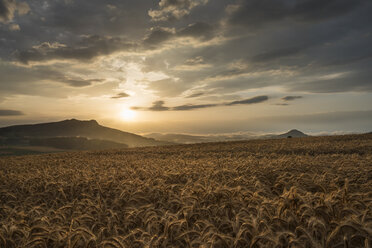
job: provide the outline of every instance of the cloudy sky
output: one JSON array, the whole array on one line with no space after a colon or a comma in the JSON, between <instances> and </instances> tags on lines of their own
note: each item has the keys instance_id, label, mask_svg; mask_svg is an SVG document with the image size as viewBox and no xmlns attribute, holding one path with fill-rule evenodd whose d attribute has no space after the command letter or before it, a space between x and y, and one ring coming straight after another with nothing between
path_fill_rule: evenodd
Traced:
<instances>
[{"instance_id":1,"label":"cloudy sky","mask_svg":"<svg viewBox=\"0 0 372 248\"><path fill-rule=\"evenodd\" d=\"M164 0L157 1L104 0L0 0L0 126L23 123L33 123L74 118L83 119L96 119L102 124L137 133L156 132L209 133L252 132L275 132L296 128L308 132L353 131L357 132L372 131L372 1L368 0Z\"/></svg>"}]
</instances>

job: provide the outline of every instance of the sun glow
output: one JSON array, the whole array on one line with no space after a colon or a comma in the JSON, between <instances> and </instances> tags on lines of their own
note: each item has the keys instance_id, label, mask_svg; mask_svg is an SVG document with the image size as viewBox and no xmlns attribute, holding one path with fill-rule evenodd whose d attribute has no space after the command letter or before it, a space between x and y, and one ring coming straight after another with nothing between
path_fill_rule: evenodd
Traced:
<instances>
[{"instance_id":1,"label":"sun glow","mask_svg":"<svg viewBox=\"0 0 372 248\"><path fill-rule=\"evenodd\" d=\"M120 114L122 119L126 121L131 121L135 120L136 114L136 112L130 109L126 109L122 110Z\"/></svg>"}]
</instances>

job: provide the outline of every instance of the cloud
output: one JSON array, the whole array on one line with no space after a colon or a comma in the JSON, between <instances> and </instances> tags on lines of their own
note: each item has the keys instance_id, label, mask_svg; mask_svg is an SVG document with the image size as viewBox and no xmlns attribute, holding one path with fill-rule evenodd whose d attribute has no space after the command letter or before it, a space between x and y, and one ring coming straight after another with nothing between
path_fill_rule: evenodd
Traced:
<instances>
[{"instance_id":1,"label":"cloud","mask_svg":"<svg viewBox=\"0 0 372 248\"><path fill-rule=\"evenodd\" d=\"M166 111L170 110L170 108L163 105L166 103L163 101L154 101L151 107L144 107L132 106L131 109L134 110L153 111Z\"/></svg>"},{"instance_id":2,"label":"cloud","mask_svg":"<svg viewBox=\"0 0 372 248\"><path fill-rule=\"evenodd\" d=\"M268 100L268 96L257 96L251 98L242 100L225 103L219 103L197 104L186 104L172 107L168 107L164 106L165 102L163 101L155 101L151 107L132 107L131 109L135 110L156 111L183 111L208 108L220 106L227 106L240 105L240 104L244 105L260 103Z\"/></svg>"},{"instance_id":3,"label":"cloud","mask_svg":"<svg viewBox=\"0 0 372 248\"><path fill-rule=\"evenodd\" d=\"M288 90L297 92L301 91L315 93L324 93L347 92L372 92L372 88L371 77L370 73L367 68L363 68L363 66L370 66L368 62L364 65L357 65L360 67L353 71L346 73L336 73L318 77L310 78L310 80L302 83L297 82L293 82L285 86Z\"/></svg>"},{"instance_id":4,"label":"cloud","mask_svg":"<svg viewBox=\"0 0 372 248\"><path fill-rule=\"evenodd\" d=\"M75 87L83 87L92 85L95 82L101 82L105 80L101 79L84 79L80 78L76 79L72 79L66 76L62 76L64 75L60 76L56 76L55 79L57 81L59 81L65 83L70 86Z\"/></svg>"},{"instance_id":5,"label":"cloud","mask_svg":"<svg viewBox=\"0 0 372 248\"><path fill-rule=\"evenodd\" d=\"M23 64L27 64L31 62L47 62L51 60L69 60L90 61L94 58L100 56L106 56L120 51L143 52L141 49L157 49L164 43L173 39L188 37L201 40L207 40L213 38L215 28L208 24L201 22L196 22L178 30L174 28L156 27L151 28L149 33L144 37L142 44L137 42L118 37L95 35L81 35L77 41L70 44L57 42L43 42L30 48L15 51L14 55L17 60ZM18 24L14 24L16 26L12 26L14 31L19 28Z\"/></svg>"},{"instance_id":6,"label":"cloud","mask_svg":"<svg viewBox=\"0 0 372 248\"><path fill-rule=\"evenodd\" d=\"M110 97L113 99L117 99L129 97L130 95L124 92L120 92L122 93L118 93L117 95Z\"/></svg>"},{"instance_id":7,"label":"cloud","mask_svg":"<svg viewBox=\"0 0 372 248\"><path fill-rule=\"evenodd\" d=\"M0 22L7 22L13 20L15 12L19 13L17 14L19 15L23 15L27 14L30 10L30 9L29 5L25 2L22 2L18 3L14 0L0 0Z\"/></svg>"},{"instance_id":8,"label":"cloud","mask_svg":"<svg viewBox=\"0 0 372 248\"><path fill-rule=\"evenodd\" d=\"M243 100L234 101L226 104L228 106L234 105L247 104L253 104L263 102L268 100L269 99L268 96L264 96L265 95L261 96L258 96Z\"/></svg>"},{"instance_id":9,"label":"cloud","mask_svg":"<svg viewBox=\"0 0 372 248\"><path fill-rule=\"evenodd\" d=\"M253 0L249 1L245 0L241 0L237 4L229 5L226 9L229 15L227 20L229 24L236 25L252 29L256 29L268 24L276 22L291 20L291 21L308 23L322 21L338 17L347 14L363 2L363 0L357 0L353 1L345 0L330 0L326 1L320 0L307 0L297 1L275 0Z\"/></svg>"},{"instance_id":10,"label":"cloud","mask_svg":"<svg viewBox=\"0 0 372 248\"><path fill-rule=\"evenodd\" d=\"M282 106L287 106L290 104L286 103L277 103L273 105Z\"/></svg>"},{"instance_id":11,"label":"cloud","mask_svg":"<svg viewBox=\"0 0 372 248\"><path fill-rule=\"evenodd\" d=\"M96 34L102 36L111 36L124 35L128 37L142 34L143 30L148 28L148 16L146 10L154 6L155 3L148 1L111 1L93 0L87 1L65 0L58 0L54 1L48 1L46 5L41 1L28 1L31 7L37 16L28 19L39 26L34 31L39 32L44 36L50 37L46 41L58 41L59 34L70 36L78 36L84 34ZM49 35L43 31L49 32Z\"/></svg>"},{"instance_id":12,"label":"cloud","mask_svg":"<svg viewBox=\"0 0 372 248\"><path fill-rule=\"evenodd\" d=\"M294 0L232 0L210 1L204 5L203 1L170 0L148 1L117 1L108 3L100 0L78 1L51 1L27 1L33 14L20 16L15 9L11 20L4 24L0 22L0 58L11 63L14 58L19 60L13 65L30 64L22 69L12 70L0 65L0 96L24 95L62 96L85 93L93 88L133 74L128 64L136 63L146 78L133 81L139 94L146 92L159 99L185 98L179 102L180 109L194 109L206 104L222 106L224 102L239 100L240 93L257 91L256 95L265 94L266 89L276 95L285 94L297 96L306 93L363 92L368 95L372 90L370 75L372 53L370 29L372 2L367 0L346 1ZM159 13L152 20L170 20L179 9L186 9L186 15L178 15L179 22L153 23L147 13L150 9ZM115 97L116 89L109 89L103 94ZM8 30L13 24L21 28L17 31ZM333 74L342 74L339 78L326 77ZM271 104L290 102L278 99ZM0 4L18 2L7 0ZM156 81L149 81L166 77L170 78ZM152 78L151 74L164 76ZM107 78L105 83L101 83L101 78ZM191 8L192 2L200 3ZM234 97L226 98L230 94Z\"/></svg>"},{"instance_id":13,"label":"cloud","mask_svg":"<svg viewBox=\"0 0 372 248\"><path fill-rule=\"evenodd\" d=\"M295 55L303 51L306 47L289 47L287 48L282 48L274 50L268 52L264 52L254 56L250 59L253 62L259 63L263 63L278 59L284 57Z\"/></svg>"},{"instance_id":14,"label":"cloud","mask_svg":"<svg viewBox=\"0 0 372 248\"><path fill-rule=\"evenodd\" d=\"M74 46L70 46L56 42L52 43L46 42L41 43L40 45L34 46L30 49L16 52L16 57L21 63L26 64L33 61L45 61L57 59L63 60L65 59L86 60L90 60L95 57L103 55L108 55L117 51L134 49L135 45L121 38L117 37L108 37L96 35L91 35L87 36L83 36L81 40L76 44Z\"/></svg>"},{"instance_id":15,"label":"cloud","mask_svg":"<svg viewBox=\"0 0 372 248\"><path fill-rule=\"evenodd\" d=\"M164 101L157 101L153 103L153 104L149 109L149 110L154 111L164 111L169 110L169 108L164 106Z\"/></svg>"},{"instance_id":16,"label":"cloud","mask_svg":"<svg viewBox=\"0 0 372 248\"><path fill-rule=\"evenodd\" d=\"M196 105L190 104L186 104L184 105L176 106L172 108L171 109L171 110L176 111L183 111L187 110L200 109L214 107L219 105L217 104L202 104Z\"/></svg>"},{"instance_id":17,"label":"cloud","mask_svg":"<svg viewBox=\"0 0 372 248\"><path fill-rule=\"evenodd\" d=\"M152 10L152 9L148 11L148 15L152 18L153 21L165 21L178 20L190 14L191 10L196 7L200 5L204 5L209 1L207 0L160 0L159 5L157 10Z\"/></svg>"},{"instance_id":18,"label":"cloud","mask_svg":"<svg viewBox=\"0 0 372 248\"><path fill-rule=\"evenodd\" d=\"M179 29L162 27L154 27L150 29L150 33L147 35L143 41L143 45L147 48L155 49L159 47L163 43L178 38L192 38L205 41L211 39L215 36L216 32L215 33L216 28L208 23L201 22L198 22L187 25L187 26Z\"/></svg>"},{"instance_id":19,"label":"cloud","mask_svg":"<svg viewBox=\"0 0 372 248\"><path fill-rule=\"evenodd\" d=\"M304 98L301 96L286 96L280 99L283 99L281 100L288 101L293 101L294 100Z\"/></svg>"},{"instance_id":20,"label":"cloud","mask_svg":"<svg viewBox=\"0 0 372 248\"><path fill-rule=\"evenodd\" d=\"M20 31L20 26L17 24L14 23L9 25L9 30L14 31Z\"/></svg>"},{"instance_id":21,"label":"cloud","mask_svg":"<svg viewBox=\"0 0 372 248\"><path fill-rule=\"evenodd\" d=\"M153 81L148 84L148 88L151 90L155 91L156 94L161 97L172 97L180 95L180 94L188 88L188 85L186 84L182 81L177 78L165 78L167 79L156 80L158 81Z\"/></svg>"},{"instance_id":22,"label":"cloud","mask_svg":"<svg viewBox=\"0 0 372 248\"><path fill-rule=\"evenodd\" d=\"M215 27L207 23L203 22L198 22L190 24L188 26L177 31L177 36L180 37L191 37L200 39L200 38L205 40L213 38L213 37L215 33Z\"/></svg>"},{"instance_id":23,"label":"cloud","mask_svg":"<svg viewBox=\"0 0 372 248\"><path fill-rule=\"evenodd\" d=\"M156 27L149 30L151 31L148 35L144 40L145 47L146 46L154 46L164 42L172 38L175 32L174 29L165 28L161 27Z\"/></svg>"},{"instance_id":24,"label":"cloud","mask_svg":"<svg viewBox=\"0 0 372 248\"><path fill-rule=\"evenodd\" d=\"M100 83L104 81L104 79L96 78L84 78L74 73L62 72L64 68L59 65L58 67L44 66L25 67L7 63L0 63L0 76L1 74L0 92L6 94L13 93L31 95L29 94L42 95L46 94L48 96L54 95L49 92L45 94L44 90L53 86L58 88L62 84L77 88L79 88L92 85L96 83Z\"/></svg>"},{"instance_id":25,"label":"cloud","mask_svg":"<svg viewBox=\"0 0 372 248\"><path fill-rule=\"evenodd\" d=\"M197 92L195 93L194 93L190 95L186 96L186 98L194 98L204 95L204 93L202 92Z\"/></svg>"},{"instance_id":26,"label":"cloud","mask_svg":"<svg viewBox=\"0 0 372 248\"><path fill-rule=\"evenodd\" d=\"M3 116L19 116L24 115L24 113L20 111L14 110L8 110L0 109L0 117Z\"/></svg>"},{"instance_id":27,"label":"cloud","mask_svg":"<svg viewBox=\"0 0 372 248\"><path fill-rule=\"evenodd\" d=\"M193 58L188 59L185 61L185 65L193 66L194 65L198 65L205 64L204 59L202 56L198 56Z\"/></svg>"}]
</instances>

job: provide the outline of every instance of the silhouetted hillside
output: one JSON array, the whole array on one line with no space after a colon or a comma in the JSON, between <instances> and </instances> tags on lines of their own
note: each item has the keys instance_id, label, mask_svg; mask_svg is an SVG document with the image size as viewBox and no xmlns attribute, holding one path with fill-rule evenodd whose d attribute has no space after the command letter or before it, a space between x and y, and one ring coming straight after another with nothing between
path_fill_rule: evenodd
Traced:
<instances>
[{"instance_id":1,"label":"silhouetted hillside","mask_svg":"<svg viewBox=\"0 0 372 248\"><path fill-rule=\"evenodd\" d=\"M164 145L168 145L172 143L162 141L158 141L150 138L146 138L135 134L114 129L99 125L96 120L82 121L74 119L57 122L46 123L27 125L19 125L0 128L0 135L5 139L12 139L16 141L22 140L24 143L24 139L35 138L68 137L85 137L91 139L107 140L128 145L130 147L153 146Z\"/></svg>"},{"instance_id":2,"label":"silhouetted hillside","mask_svg":"<svg viewBox=\"0 0 372 248\"><path fill-rule=\"evenodd\" d=\"M93 150L112 149L127 148L128 145L111 141L94 139L90 140L84 137L54 137L52 138L34 138L30 140L29 144L32 146L43 146L56 148L61 149L84 150Z\"/></svg>"}]
</instances>

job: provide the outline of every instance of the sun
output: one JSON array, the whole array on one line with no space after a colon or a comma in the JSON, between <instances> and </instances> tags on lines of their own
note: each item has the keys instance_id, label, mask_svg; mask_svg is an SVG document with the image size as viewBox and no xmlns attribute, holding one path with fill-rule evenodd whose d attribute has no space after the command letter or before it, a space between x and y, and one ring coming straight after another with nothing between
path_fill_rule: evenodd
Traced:
<instances>
[{"instance_id":1,"label":"sun","mask_svg":"<svg viewBox=\"0 0 372 248\"><path fill-rule=\"evenodd\" d=\"M136 112L130 109L126 109L122 110L120 114L122 119L126 121L131 121L135 120L136 114Z\"/></svg>"}]
</instances>

